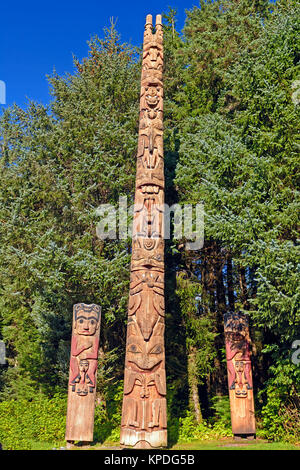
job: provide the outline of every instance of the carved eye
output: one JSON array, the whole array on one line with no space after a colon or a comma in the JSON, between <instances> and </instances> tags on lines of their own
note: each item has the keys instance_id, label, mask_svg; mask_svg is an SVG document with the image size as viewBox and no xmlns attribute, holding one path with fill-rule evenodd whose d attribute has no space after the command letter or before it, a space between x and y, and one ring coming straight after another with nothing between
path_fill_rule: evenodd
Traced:
<instances>
[{"instance_id":1,"label":"carved eye","mask_svg":"<svg viewBox=\"0 0 300 470\"><path fill-rule=\"evenodd\" d=\"M80 319L79 322L81 325L83 323L83 319Z\"/></svg>"},{"instance_id":2,"label":"carved eye","mask_svg":"<svg viewBox=\"0 0 300 470\"><path fill-rule=\"evenodd\" d=\"M150 354L161 354L163 352L162 347L161 345L155 345L153 349L150 352Z\"/></svg>"},{"instance_id":3,"label":"carved eye","mask_svg":"<svg viewBox=\"0 0 300 470\"><path fill-rule=\"evenodd\" d=\"M141 352L139 348L134 344L130 344L132 345L129 345L128 350L128 352L135 353L139 353Z\"/></svg>"},{"instance_id":4,"label":"carved eye","mask_svg":"<svg viewBox=\"0 0 300 470\"><path fill-rule=\"evenodd\" d=\"M90 322L92 326L93 325L95 324L95 320L92 319Z\"/></svg>"}]
</instances>

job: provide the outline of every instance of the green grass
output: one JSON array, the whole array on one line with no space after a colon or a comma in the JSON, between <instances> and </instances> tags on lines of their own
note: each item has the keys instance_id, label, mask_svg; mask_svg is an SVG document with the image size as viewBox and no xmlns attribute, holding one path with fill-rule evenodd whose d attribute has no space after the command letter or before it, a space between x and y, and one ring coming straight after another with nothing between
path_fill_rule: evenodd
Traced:
<instances>
[{"instance_id":1,"label":"green grass","mask_svg":"<svg viewBox=\"0 0 300 470\"><path fill-rule=\"evenodd\" d=\"M300 446L285 442L269 442L264 440L258 439L251 441L244 440L236 441L230 438L225 438L220 440L194 441L187 443L182 443L174 445L170 450L300 450Z\"/></svg>"},{"instance_id":2,"label":"green grass","mask_svg":"<svg viewBox=\"0 0 300 470\"><path fill-rule=\"evenodd\" d=\"M223 438L219 440L197 440L190 442L176 444L169 448L171 450L184 450L188 451L199 450L300 450L300 444L294 444L286 442L271 442L261 439L250 441L242 439L237 441L232 438ZM119 446L119 442L105 442L101 444L95 442L91 445L82 445L78 444L73 447L73 450L118 450ZM66 448L66 442L55 443L57 444L38 441L31 441L32 446L32 450L50 450L56 448L58 451L61 447Z\"/></svg>"},{"instance_id":3,"label":"green grass","mask_svg":"<svg viewBox=\"0 0 300 470\"><path fill-rule=\"evenodd\" d=\"M67 444L63 441L58 442L54 443L42 441L35 441L31 440L30 442L32 447L32 450L51 450L55 448L59 450L61 446L62 447L65 447L66 445Z\"/></svg>"},{"instance_id":4,"label":"green grass","mask_svg":"<svg viewBox=\"0 0 300 470\"><path fill-rule=\"evenodd\" d=\"M298 445L286 442L269 442L262 439L258 439L251 441L244 439L236 441L232 438L223 438L219 440L197 440L190 442L176 444L169 448L171 450L184 450L188 451L199 450L300 450L300 443ZM106 442L102 444L95 443L91 446L84 447L84 449L102 450L116 450L120 447L118 442ZM76 448L80 450L80 447Z\"/></svg>"}]
</instances>

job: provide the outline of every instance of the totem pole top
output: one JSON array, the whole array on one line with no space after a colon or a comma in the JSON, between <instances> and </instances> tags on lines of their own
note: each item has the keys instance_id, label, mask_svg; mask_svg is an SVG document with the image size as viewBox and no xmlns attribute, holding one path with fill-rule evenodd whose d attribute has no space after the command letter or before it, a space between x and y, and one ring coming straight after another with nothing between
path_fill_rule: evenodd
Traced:
<instances>
[{"instance_id":1,"label":"totem pole top","mask_svg":"<svg viewBox=\"0 0 300 470\"><path fill-rule=\"evenodd\" d=\"M150 25L152 26L152 15L150 14L149 13L146 17L146 22L145 26ZM163 15L159 14L157 15L156 16L156 26L161 25L162 25L162 16Z\"/></svg>"}]
</instances>

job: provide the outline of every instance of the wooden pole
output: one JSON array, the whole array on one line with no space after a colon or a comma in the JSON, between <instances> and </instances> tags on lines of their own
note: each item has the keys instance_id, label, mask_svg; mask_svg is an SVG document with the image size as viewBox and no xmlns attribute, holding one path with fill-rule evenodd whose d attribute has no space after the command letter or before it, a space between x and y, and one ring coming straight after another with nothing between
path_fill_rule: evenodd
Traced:
<instances>
[{"instance_id":1,"label":"wooden pole","mask_svg":"<svg viewBox=\"0 0 300 470\"><path fill-rule=\"evenodd\" d=\"M227 364L229 395L230 401L231 415L232 431L235 437L241 437L254 438L256 433L254 403L251 363L250 350L250 341L248 319L245 314L237 313L226 313L224 316L224 323L226 354Z\"/></svg>"},{"instance_id":2,"label":"wooden pole","mask_svg":"<svg viewBox=\"0 0 300 470\"><path fill-rule=\"evenodd\" d=\"M147 15L144 36L141 82L139 136L137 158L136 187L134 212L130 287L124 381L124 391L120 442L123 447L144 448L159 448L167 445L166 390L164 336L164 220L164 171L163 148L163 38L161 15L157 15L155 33L152 28L152 15Z\"/></svg>"},{"instance_id":3,"label":"wooden pole","mask_svg":"<svg viewBox=\"0 0 300 470\"><path fill-rule=\"evenodd\" d=\"M68 386L68 401L66 431L65 439L69 443L76 441L89 442L93 441L94 417L98 357L101 310L100 306L93 304L89 305L81 303L73 306L73 321L70 362L70 368Z\"/></svg>"}]
</instances>

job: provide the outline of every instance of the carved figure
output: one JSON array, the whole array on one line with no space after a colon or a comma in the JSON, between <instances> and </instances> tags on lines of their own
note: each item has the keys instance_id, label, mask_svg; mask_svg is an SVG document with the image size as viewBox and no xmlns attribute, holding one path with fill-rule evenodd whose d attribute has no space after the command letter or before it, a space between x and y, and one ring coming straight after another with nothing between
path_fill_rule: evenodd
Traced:
<instances>
[{"instance_id":1,"label":"carved figure","mask_svg":"<svg viewBox=\"0 0 300 470\"><path fill-rule=\"evenodd\" d=\"M225 342L227 365L229 394L230 398L232 428L234 435L255 435L255 422L254 409L253 388L251 366L250 343L249 328L246 314L236 313L226 313L224 317Z\"/></svg>"},{"instance_id":2,"label":"carved figure","mask_svg":"<svg viewBox=\"0 0 300 470\"><path fill-rule=\"evenodd\" d=\"M129 294L127 339L124 380L124 392L121 429L121 443L122 447L151 448L167 446L166 380L165 375L164 325L164 176L163 151L163 83L162 79L163 57L161 15L157 16L155 33L152 24L152 16L148 15L146 20L141 81L139 138L137 156L136 190L134 210L130 290Z\"/></svg>"},{"instance_id":3,"label":"carved figure","mask_svg":"<svg viewBox=\"0 0 300 470\"><path fill-rule=\"evenodd\" d=\"M80 440L81 441L93 441L94 408L96 385L96 377L98 356L101 310L99 306L94 304L89 305L80 303L73 306L73 326L71 347L68 401L66 439L68 441Z\"/></svg>"}]
</instances>

